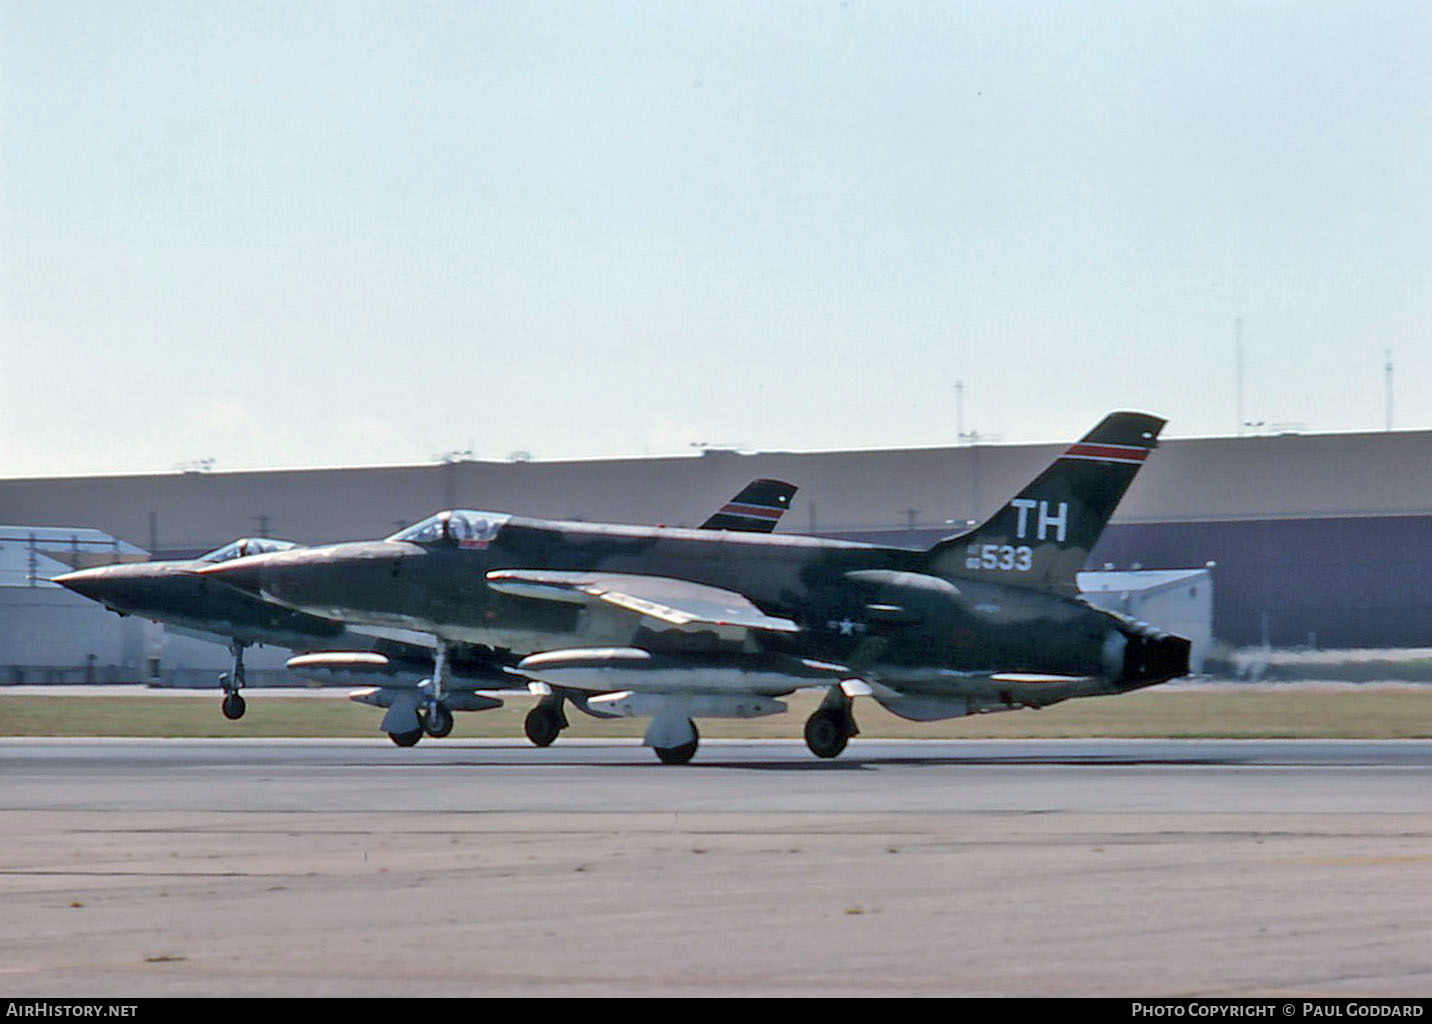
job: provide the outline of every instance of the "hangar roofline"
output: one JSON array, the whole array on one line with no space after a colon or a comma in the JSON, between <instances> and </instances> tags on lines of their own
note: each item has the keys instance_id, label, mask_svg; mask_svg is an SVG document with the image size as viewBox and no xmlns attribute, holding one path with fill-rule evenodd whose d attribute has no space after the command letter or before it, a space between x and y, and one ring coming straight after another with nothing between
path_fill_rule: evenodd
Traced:
<instances>
[{"instance_id":1,"label":"hangar roofline","mask_svg":"<svg viewBox=\"0 0 1432 1024\"><path fill-rule=\"evenodd\" d=\"M112 480L233 478L242 476L389 471L402 472L458 466L502 467L528 465L550 466L599 464L637 464L670 461L698 461L711 458L742 457L830 456L956 452L977 448L1009 450L1047 448L1070 443L1068 438L1042 441L1007 441L992 439L968 443L804 449L796 448L754 449L715 446L687 452L682 451L640 455L602 455L543 458L464 458L414 462L254 467L226 469L179 469L146 471L46 474L23 476L0 476L0 483L54 483ZM1289 431L1240 435L1228 434L1182 436L1165 432L1160 439L1160 446L1191 443L1231 443L1246 444L1328 439L1432 437L1432 428L1411 429L1328 431Z\"/></svg>"}]
</instances>

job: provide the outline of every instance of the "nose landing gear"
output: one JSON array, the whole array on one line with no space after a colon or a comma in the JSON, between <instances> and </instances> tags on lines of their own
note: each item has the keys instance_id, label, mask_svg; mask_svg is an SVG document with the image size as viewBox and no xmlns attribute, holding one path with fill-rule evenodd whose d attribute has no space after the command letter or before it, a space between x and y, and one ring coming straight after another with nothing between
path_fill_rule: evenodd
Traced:
<instances>
[{"instance_id":1,"label":"nose landing gear","mask_svg":"<svg viewBox=\"0 0 1432 1024\"><path fill-rule=\"evenodd\" d=\"M224 694L221 704L221 712L228 720L237 720L242 718L246 711L246 701L238 692L245 684L245 673L243 659L243 652L246 645L236 640L231 643L230 648L234 661L232 672L222 674L218 679Z\"/></svg>"}]
</instances>

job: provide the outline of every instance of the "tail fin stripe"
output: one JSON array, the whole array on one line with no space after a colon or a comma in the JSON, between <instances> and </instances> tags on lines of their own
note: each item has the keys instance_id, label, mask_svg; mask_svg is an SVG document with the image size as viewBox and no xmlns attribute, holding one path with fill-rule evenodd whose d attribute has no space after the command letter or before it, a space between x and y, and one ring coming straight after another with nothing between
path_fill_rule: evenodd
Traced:
<instances>
[{"instance_id":1,"label":"tail fin stripe","mask_svg":"<svg viewBox=\"0 0 1432 1024\"><path fill-rule=\"evenodd\" d=\"M1130 464L1142 464L1149 456L1149 449L1140 447L1098 444L1076 444L1066 451L1062 457Z\"/></svg>"},{"instance_id":2,"label":"tail fin stripe","mask_svg":"<svg viewBox=\"0 0 1432 1024\"><path fill-rule=\"evenodd\" d=\"M763 506L732 502L726 504L720 509L721 513L726 514L769 519L780 519L785 510L783 508Z\"/></svg>"}]
</instances>

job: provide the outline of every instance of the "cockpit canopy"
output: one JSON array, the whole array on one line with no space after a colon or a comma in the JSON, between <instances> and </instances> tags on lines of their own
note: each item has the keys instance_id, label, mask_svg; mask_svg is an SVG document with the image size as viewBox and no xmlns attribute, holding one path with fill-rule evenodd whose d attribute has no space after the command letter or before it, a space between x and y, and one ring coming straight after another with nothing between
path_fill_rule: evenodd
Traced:
<instances>
[{"instance_id":1,"label":"cockpit canopy","mask_svg":"<svg viewBox=\"0 0 1432 1024\"><path fill-rule=\"evenodd\" d=\"M252 555L261 554L285 550L300 546L294 542L265 538L241 538L201 556L198 561L205 563L214 564Z\"/></svg>"},{"instance_id":2,"label":"cockpit canopy","mask_svg":"<svg viewBox=\"0 0 1432 1024\"><path fill-rule=\"evenodd\" d=\"M511 516L507 514L467 510L447 510L434 515L387 538L391 541L401 541L419 544L454 543L462 547L486 547Z\"/></svg>"}]
</instances>

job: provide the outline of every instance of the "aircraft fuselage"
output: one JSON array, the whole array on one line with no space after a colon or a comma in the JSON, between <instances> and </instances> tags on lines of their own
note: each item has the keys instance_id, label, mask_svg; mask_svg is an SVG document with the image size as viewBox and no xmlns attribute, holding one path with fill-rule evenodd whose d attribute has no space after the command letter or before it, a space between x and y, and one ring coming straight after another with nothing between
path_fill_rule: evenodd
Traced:
<instances>
[{"instance_id":1,"label":"aircraft fuselage","mask_svg":"<svg viewBox=\"0 0 1432 1024\"><path fill-rule=\"evenodd\" d=\"M206 571L293 609L360 624L424 630L452 642L476 643L518 652L591 647L638 647L653 652L749 653L753 639L745 632L707 624L675 629L617 609L514 595L490 586L488 573L498 570L597 572L662 577L739 592L766 614L791 620L800 629L787 633L759 632L759 650L826 662L878 666L878 673L938 693L943 673L1039 672L1119 681L1124 672L1124 650L1132 635L1126 621L1072 598L988 582L931 576L921 551L812 538L565 522L509 517L485 540L469 543L390 540L344 544L263 555ZM1156 682L1127 680L1120 688Z\"/></svg>"}]
</instances>

